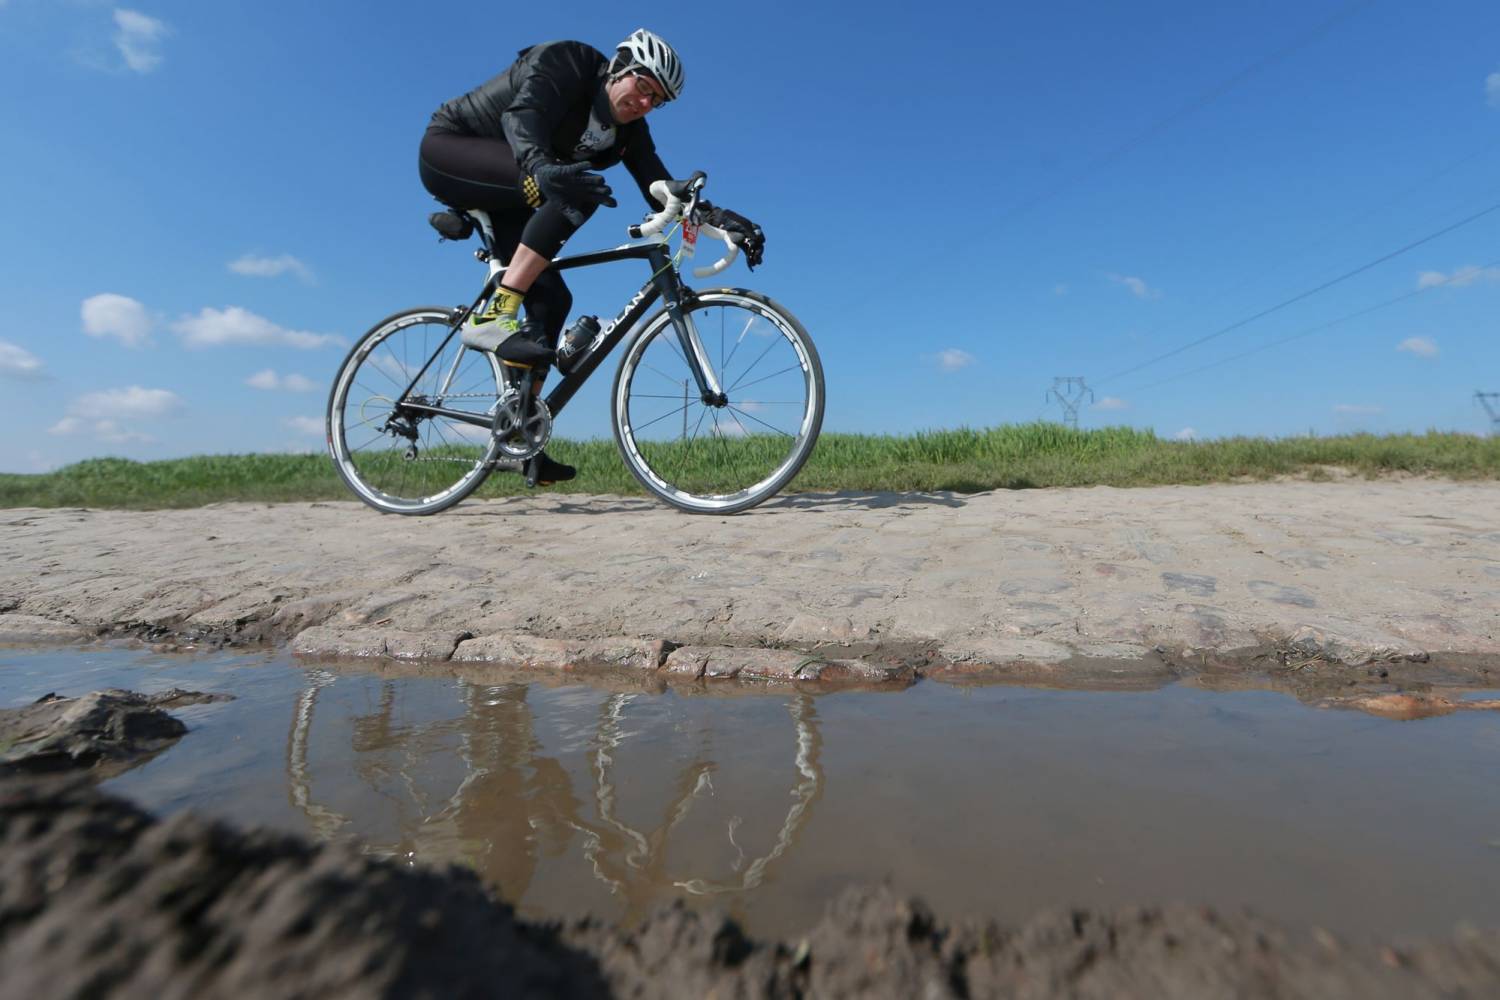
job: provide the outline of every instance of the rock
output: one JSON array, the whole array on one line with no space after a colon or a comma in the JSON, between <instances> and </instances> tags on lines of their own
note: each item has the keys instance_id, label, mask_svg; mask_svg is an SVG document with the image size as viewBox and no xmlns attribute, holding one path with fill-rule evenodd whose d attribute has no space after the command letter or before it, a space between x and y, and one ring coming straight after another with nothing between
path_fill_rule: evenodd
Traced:
<instances>
[{"instance_id":1,"label":"rock","mask_svg":"<svg viewBox=\"0 0 1500 1000\"><path fill-rule=\"evenodd\" d=\"M1460 710L1500 710L1500 700L1457 701L1428 693L1388 693L1326 699L1320 703L1320 707L1353 709L1386 718L1405 721L1449 715Z\"/></svg>"},{"instance_id":2,"label":"rock","mask_svg":"<svg viewBox=\"0 0 1500 1000\"><path fill-rule=\"evenodd\" d=\"M649 671L655 671L666 658L667 644L660 640L642 640L627 638L572 640L540 637L522 633L503 633L468 639L459 644L452 657L455 662L491 662L567 670L577 666L602 666Z\"/></svg>"},{"instance_id":3,"label":"rock","mask_svg":"<svg viewBox=\"0 0 1500 1000\"><path fill-rule=\"evenodd\" d=\"M1311 656L1352 666L1361 666L1380 660L1405 660L1425 662L1429 656L1426 652L1385 633L1354 627L1347 631L1338 632L1305 624L1293 632L1285 644L1288 651L1305 656Z\"/></svg>"},{"instance_id":4,"label":"rock","mask_svg":"<svg viewBox=\"0 0 1500 1000\"><path fill-rule=\"evenodd\" d=\"M0 644L14 645L62 643L77 641L88 638L93 634L93 630L77 624L56 621L42 617L22 614L7 613L0 615Z\"/></svg>"},{"instance_id":5,"label":"rock","mask_svg":"<svg viewBox=\"0 0 1500 1000\"><path fill-rule=\"evenodd\" d=\"M162 709L228 698L178 690L150 696L112 688L69 699L50 694L26 707L0 710L0 772L37 772L100 766L99 777L119 773L175 743L187 730L185 725Z\"/></svg>"},{"instance_id":6,"label":"rock","mask_svg":"<svg viewBox=\"0 0 1500 1000\"><path fill-rule=\"evenodd\" d=\"M460 642L469 637L468 631L448 630L425 632L414 632L377 626L344 628L336 626L320 625L299 632L292 644L293 655L309 658L386 658L404 660L443 661L449 660Z\"/></svg>"},{"instance_id":7,"label":"rock","mask_svg":"<svg viewBox=\"0 0 1500 1000\"><path fill-rule=\"evenodd\" d=\"M914 675L909 667L887 665L859 659L828 659L793 650L708 646L684 646L669 653L663 669L666 673L687 678L720 679L738 678L783 681L799 681L848 682L864 684L910 683Z\"/></svg>"},{"instance_id":8,"label":"rock","mask_svg":"<svg viewBox=\"0 0 1500 1000\"><path fill-rule=\"evenodd\" d=\"M1163 572L1161 576L1162 582L1169 591L1173 590L1186 592L1191 596L1205 597L1212 596L1217 588L1217 579L1212 576L1198 574Z\"/></svg>"},{"instance_id":9,"label":"rock","mask_svg":"<svg viewBox=\"0 0 1500 1000\"><path fill-rule=\"evenodd\" d=\"M848 616L823 617L804 614L795 616L781 632L781 641L789 643L814 643L827 642L846 643L868 639L873 633L868 625L857 626Z\"/></svg>"}]
</instances>

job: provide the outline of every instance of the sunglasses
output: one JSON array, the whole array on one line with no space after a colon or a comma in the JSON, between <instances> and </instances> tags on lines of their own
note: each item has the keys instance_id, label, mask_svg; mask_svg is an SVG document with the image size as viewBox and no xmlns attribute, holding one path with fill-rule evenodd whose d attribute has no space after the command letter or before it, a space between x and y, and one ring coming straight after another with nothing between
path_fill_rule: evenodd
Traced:
<instances>
[{"instance_id":1,"label":"sunglasses","mask_svg":"<svg viewBox=\"0 0 1500 1000\"><path fill-rule=\"evenodd\" d=\"M667 101L654 88L652 84L644 75L638 73L632 75L637 95L648 100L652 109L660 108Z\"/></svg>"}]
</instances>

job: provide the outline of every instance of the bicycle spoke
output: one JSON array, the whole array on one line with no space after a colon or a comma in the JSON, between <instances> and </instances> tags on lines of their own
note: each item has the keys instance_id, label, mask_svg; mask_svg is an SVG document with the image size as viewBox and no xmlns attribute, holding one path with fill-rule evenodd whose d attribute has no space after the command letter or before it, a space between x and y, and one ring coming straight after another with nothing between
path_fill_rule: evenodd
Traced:
<instances>
[{"instance_id":1,"label":"bicycle spoke","mask_svg":"<svg viewBox=\"0 0 1500 1000\"><path fill-rule=\"evenodd\" d=\"M802 366L799 362L777 372L772 373L742 386L738 384L725 392L736 390L740 388L748 388L770 379L794 370L801 370Z\"/></svg>"},{"instance_id":2,"label":"bicycle spoke","mask_svg":"<svg viewBox=\"0 0 1500 1000\"><path fill-rule=\"evenodd\" d=\"M639 431L651 426L660 421L682 413L693 405L700 401L694 400L674 410L653 419L645 424L631 427L635 431Z\"/></svg>"},{"instance_id":3,"label":"bicycle spoke","mask_svg":"<svg viewBox=\"0 0 1500 1000\"><path fill-rule=\"evenodd\" d=\"M737 388L743 381L776 346L777 341L773 340L756 360L745 372L735 384L733 388Z\"/></svg>"},{"instance_id":4,"label":"bicycle spoke","mask_svg":"<svg viewBox=\"0 0 1500 1000\"><path fill-rule=\"evenodd\" d=\"M788 437L792 437L793 435L757 418L752 414L742 410L738 410L732 406L730 408L757 423L768 428L778 434Z\"/></svg>"},{"instance_id":5,"label":"bicycle spoke","mask_svg":"<svg viewBox=\"0 0 1500 1000\"><path fill-rule=\"evenodd\" d=\"M735 346L725 364L725 370L727 370L727 365L733 361L734 357L743 341L746 335L759 317L752 313L741 332L735 341Z\"/></svg>"},{"instance_id":6,"label":"bicycle spoke","mask_svg":"<svg viewBox=\"0 0 1500 1000\"><path fill-rule=\"evenodd\" d=\"M460 413L482 416L499 398L502 378L491 357L451 346L453 328L446 311L412 310L373 330L336 380L330 415L334 436L334 459L342 476L362 499L381 510L405 513L430 513L463 499L489 472L487 460L494 446L487 433L456 416ZM412 393L456 415L412 414L404 419L417 430L414 441L374 429L389 419L396 406L391 398L410 385ZM369 382L383 382L378 392Z\"/></svg>"}]
</instances>

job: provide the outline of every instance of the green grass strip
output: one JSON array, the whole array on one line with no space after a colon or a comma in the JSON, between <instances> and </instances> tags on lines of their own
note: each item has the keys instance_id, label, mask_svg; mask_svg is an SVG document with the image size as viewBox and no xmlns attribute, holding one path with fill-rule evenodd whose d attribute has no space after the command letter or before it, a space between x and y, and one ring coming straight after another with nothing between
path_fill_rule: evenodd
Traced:
<instances>
[{"instance_id":1,"label":"green grass strip","mask_svg":"<svg viewBox=\"0 0 1500 1000\"><path fill-rule=\"evenodd\" d=\"M1465 480L1500 479L1500 438L1437 432L1415 435L1219 439L1199 442L1162 441L1151 432L1120 427L1076 431L1055 423L925 432L907 436L825 434L790 491L926 492L1106 485L1118 487L1251 481L1286 476L1326 479L1341 475L1372 477L1401 473ZM323 453L201 456L145 463L115 458L92 459L37 475L0 474L0 506L156 509L242 501L274 502L352 499ZM553 492L635 494L643 492L622 464L612 440L558 441L549 446L549 455L579 467L578 479L549 489ZM496 472L476 494L481 498L527 493L518 475Z\"/></svg>"}]
</instances>

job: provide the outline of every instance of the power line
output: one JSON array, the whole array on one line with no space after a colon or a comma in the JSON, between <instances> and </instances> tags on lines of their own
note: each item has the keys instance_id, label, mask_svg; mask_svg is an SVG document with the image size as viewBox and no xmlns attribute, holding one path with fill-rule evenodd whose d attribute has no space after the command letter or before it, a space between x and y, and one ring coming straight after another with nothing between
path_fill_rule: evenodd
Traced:
<instances>
[{"instance_id":1,"label":"power line","mask_svg":"<svg viewBox=\"0 0 1500 1000\"><path fill-rule=\"evenodd\" d=\"M1455 223L1410 243L1332 279L1252 315L1165 353L1158 355L1132 367L1110 375L1098 381L1107 382L1122 377L1229 333L1334 286L1475 221L1500 209L1500 203L1496 203Z\"/></svg>"},{"instance_id":2,"label":"power line","mask_svg":"<svg viewBox=\"0 0 1500 1000\"><path fill-rule=\"evenodd\" d=\"M1418 180L1324 231L1321 237L1311 242L1301 242L1296 249L1305 251L1325 246L1336 236L1371 218L1416 191L1425 189L1434 181L1484 154L1500 148L1500 139L1491 139L1457 159L1424 176ZM1221 300L1278 271L1285 265L1287 251L1282 251L1281 259L1256 273L1214 293L1206 298L1212 301ZM1166 324L1158 323L1140 336L1149 337L1161 331Z\"/></svg>"},{"instance_id":3,"label":"power line","mask_svg":"<svg viewBox=\"0 0 1500 1000\"><path fill-rule=\"evenodd\" d=\"M1002 225L1048 201L1132 151L1184 118L1216 101L1250 78L1304 47L1362 9L1373 5L1374 0L1356 0L1302 35L1283 48L1264 57L1205 92L1118 146L1093 159L1081 169L1047 191L1007 210L995 221Z\"/></svg>"},{"instance_id":4,"label":"power line","mask_svg":"<svg viewBox=\"0 0 1500 1000\"><path fill-rule=\"evenodd\" d=\"M1261 352L1343 324L1451 284L1456 280L1456 275L1438 283L1434 283L1358 311L1261 345L1238 354L1169 376L1130 390L1131 394L1142 392L1176 380L1231 363ZM1482 266L1483 271L1500 265L1500 259Z\"/></svg>"}]
</instances>

